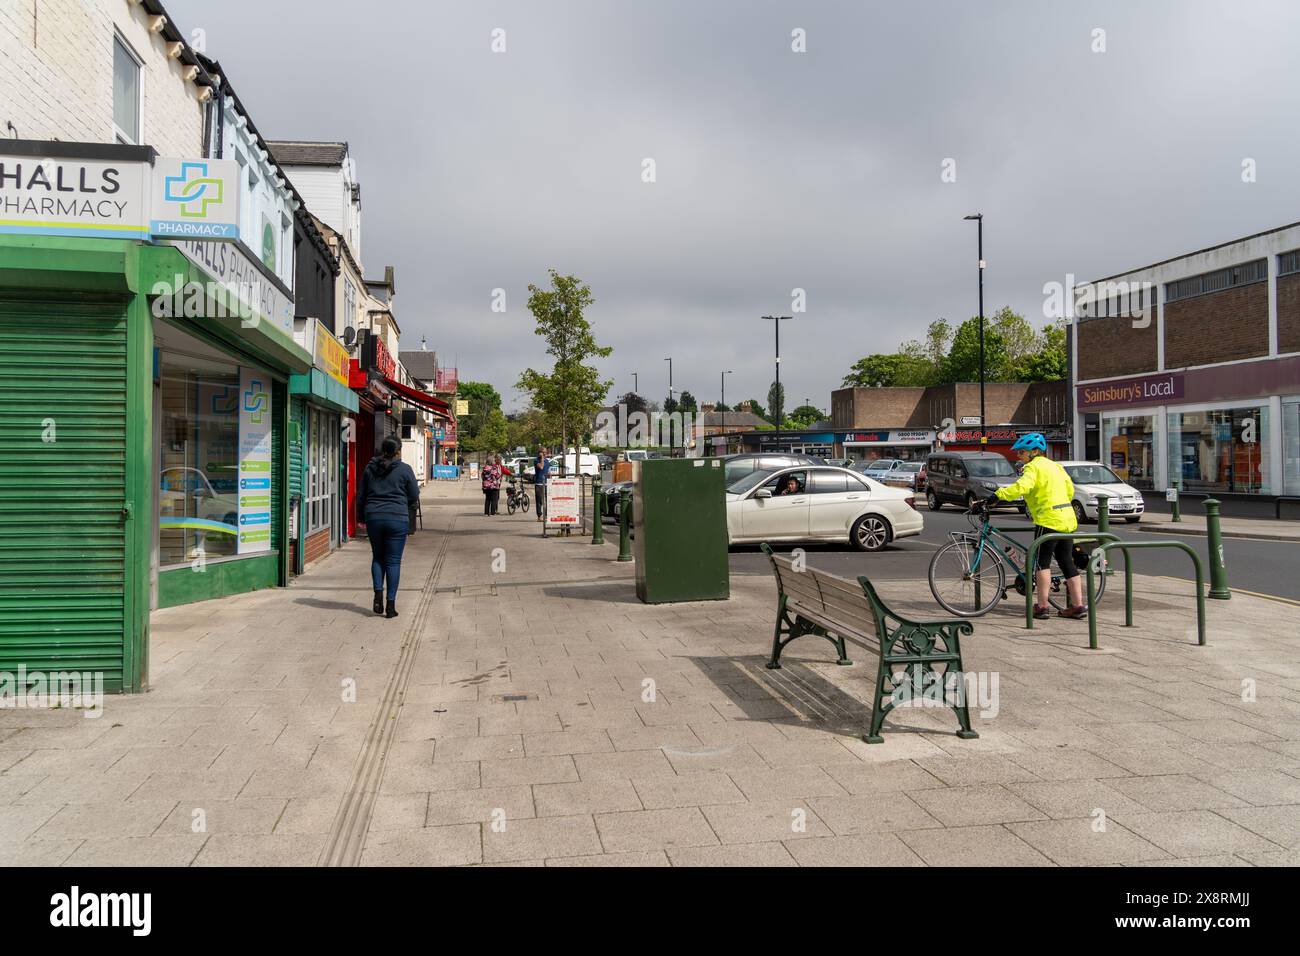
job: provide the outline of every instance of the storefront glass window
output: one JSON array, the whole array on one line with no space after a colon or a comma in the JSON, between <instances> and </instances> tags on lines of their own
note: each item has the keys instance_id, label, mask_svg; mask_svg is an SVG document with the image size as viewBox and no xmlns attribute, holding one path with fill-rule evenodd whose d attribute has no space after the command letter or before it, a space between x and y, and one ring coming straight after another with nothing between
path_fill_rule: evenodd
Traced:
<instances>
[{"instance_id":1,"label":"storefront glass window","mask_svg":"<svg viewBox=\"0 0 1300 956\"><path fill-rule=\"evenodd\" d=\"M161 436L159 490L159 566L163 568L237 554L238 524L238 410L239 376L236 366L163 351L160 355L161 391Z\"/></svg>"},{"instance_id":2,"label":"storefront glass window","mask_svg":"<svg viewBox=\"0 0 1300 956\"><path fill-rule=\"evenodd\" d=\"M309 478L309 517L308 532L312 533L330 527L337 507L338 481L338 417L316 408L309 408L308 452Z\"/></svg>"},{"instance_id":3,"label":"storefront glass window","mask_svg":"<svg viewBox=\"0 0 1300 956\"><path fill-rule=\"evenodd\" d=\"M1286 401L1282 402L1282 424L1284 467L1284 495L1300 495L1300 399Z\"/></svg>"},{"instance_id":4,"label":"storefront glass window","mask_svg":"<svg viewBox=\"0 0 1300 956\"><path fill-rule=\"evenodd\" d=\"M1190 492L1271 494L1269 471L1269 410L1265 405L1241 408L1174 412L1168 413L1169 484Z\"/></svg>"},{"instance_id":5,"label":"storefront glass window","mask_svg":"<svg viewBox=\"0 0 1300 956\"><path fill-rule=\"evenodd\" d=\"M1102 463L1108 465L1122 480L1138 489L1150 489L1154 488L1155 446L1156 439L1153 415L1139 416L1103 417L1102 424L1101 457Z\"/></svg>"}]
</instances>

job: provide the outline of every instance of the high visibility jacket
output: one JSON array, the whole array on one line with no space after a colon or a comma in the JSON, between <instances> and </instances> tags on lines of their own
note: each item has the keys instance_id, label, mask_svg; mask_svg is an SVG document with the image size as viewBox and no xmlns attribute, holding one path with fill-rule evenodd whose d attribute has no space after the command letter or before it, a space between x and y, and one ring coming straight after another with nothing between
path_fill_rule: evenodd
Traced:
<instances>
[{"instance_id":1,"label":"high visibility jacket","mask_svg":"<svg viewBox=\"0 0 1300 956\"><path fill-rule=\"evenodd\" d=\"M1074 486L1063 466L1040 454L1026 464L1020 477L1015 483L998 489L996 494L999 499L1013 501L1022 497L1035 524L1058 532L1069 533L1077 530L1078 524L1072 505Z\"/></svg>"}]
</instances>

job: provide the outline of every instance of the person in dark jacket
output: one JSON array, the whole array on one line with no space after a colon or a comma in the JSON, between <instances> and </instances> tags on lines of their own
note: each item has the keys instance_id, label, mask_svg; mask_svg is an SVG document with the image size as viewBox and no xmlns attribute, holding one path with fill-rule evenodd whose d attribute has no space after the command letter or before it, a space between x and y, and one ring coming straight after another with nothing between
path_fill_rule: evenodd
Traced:
<instances>
[{"instance_id":1,"label":"person in dark jacket","mask_svg":"<svg viewBox=\"0 0 1300 956\"><path fill-rule=\"evenodd\" d=\"M373 612L392 618L398 616L395 601L400 579L400 564L408 533L411 510L419 503L419 489L413 470L400 460L401 443L397 438L390 436L383 440L380 453L370 461L362 473L357 502L357 511L366 526L372 552L372 576L374 591ZM387 584L387 603L385 608L384 597L385 577Z\"/></svg>"}]
</instances>

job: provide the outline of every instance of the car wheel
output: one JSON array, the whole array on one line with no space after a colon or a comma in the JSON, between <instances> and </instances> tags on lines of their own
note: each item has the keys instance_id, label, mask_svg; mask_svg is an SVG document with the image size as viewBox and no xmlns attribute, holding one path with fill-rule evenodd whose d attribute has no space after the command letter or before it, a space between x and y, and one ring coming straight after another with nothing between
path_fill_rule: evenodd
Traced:
<instances>
[{"instance_id":1,"label":"car wheel","mask_svg":"<svg viewBox=\"0 0 1300 956\"><path fill-rule=\"evenodd\" d=\"M887 521L878 515L870 514L859 517L852 527L850 537L851 543L856 550L868 552L874 552L882 550L888 543L891 537L891 530Z\"/></svg>"},{"instance_id":2,"label":"car wheel","mask_svg":"<svg viewBox=\"0 0 1300 956\"><path fill-rule=\"evenodd\" d=\"M973 510L977 499L974 494L968 492L965 497L965 506L967 511Z\"/></svg>"},{"instance_id":3,"label":"car wheel","mask_svg":"<svg viewBox=\"0 0 1300 956\"><path fill-rule=\"evenodd\" d=\"M926 492L927 504L930 511L937 512L944 506L932 488Z\"/></svg>"},{"instance_id":4,"label":"car wheel","mask_svg":"<svg viewBox=\"0 0 1300 956\"><path fill-rule=\"evenodd\" d=\"M1086 514L1082 505L1076 500L1071 504L1072 505L1078 524L1083 525L1087 520Z\"/></svg>"}]
</instances>

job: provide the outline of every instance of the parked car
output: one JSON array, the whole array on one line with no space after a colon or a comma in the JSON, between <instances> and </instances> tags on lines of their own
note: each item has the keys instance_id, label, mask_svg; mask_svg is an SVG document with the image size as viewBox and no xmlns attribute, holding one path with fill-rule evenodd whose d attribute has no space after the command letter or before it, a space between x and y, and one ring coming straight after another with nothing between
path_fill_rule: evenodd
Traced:
<instances>
[{"instance_id":1,"label":"parked car","mask_svg":"<svg viewBox=\"0 0 1300 956\"><path fill-rule=\"evenodd\" d=\"M925 465L926 476L925 481L927 505L931 511L939 511L946 502L969 509L974 501L987 497L998 488L1012 484L1017 480L1018 474L1008 459L1000 454L992 452L937 452L928 456ZM1019 511L1024 512L1023 502L1018 503Z\"/></svg>"},{"instance_id":2,"label":"parked car","mask_svg":"<svg viewBox=\"0 0 1300 956\"><path fill-rule=\"evenodd\" d=\"M887 485L907 488L914 492L921 492L924 488L925 473L923 461L899 461L894 467L890 469L880 481Z\"/></svg>"},{"instance_id":3,"label":"parked car","mask_svg":"<svg viewBox=\"0 0 1300 956\"><path fill-rule=\"evenodd\" d=\"M772 473L757 471L728 488L726 501L729 544L768 542L846 541L858 551L878 551L897 538L921 534L924 518L915 506L915 497L905 489L888 487L845 468L806 465L784 468ZM786 491L790 480L794 479L796 491Z\"/></svg>"},{"instance_id":4,"label":"parked car","mask_svg":"<svg viewBox=\"0 0 1300 956\"><path fill-rule=\"evenodd\" d=\"M902 459L890 458L880 458L876 459L860 461L853 466L853 470L879 481L883 480L894 467L902 462Z\"/></svg>"},{"instance_id":5,"label":"parked car","mask_svg":"<svg viewBox=\"0 0 1300 956\"><path fill-rule=\"evenodd\" d=\"M824 460L828 466L847 468L851 468L855 461L853 458L829 458Z\"/></svg>"},{"instance_id":6,"label":"parked car","mask_svg":"<svg viewBox=\"0 0 1300 956\"><path fill-rule=\"evenodd\" d=\"M1079 522L1098 520L1098 500L1101 495L1108 496L1108 511L1114 517L1123 516L1128 523L1139 523L1144 512L1144 500L1140 491L1122 480L1106 464L1084 461L1064 461L1060 463L1073 482L1075 490L1072 505Z\"/></svg>"},{"instance_id":7,"label":"parked car","mask_svg":"<svg viewBox=\"0 0 1300 956\"><path fill-rule=\"evenodd\" d=\"M814 456L798 453L744 453L723 457L724 484L728 489L737 482L759 471L773 472L781 468L797 465L823 465L823 460ZM634 482L629 481L607 485L604 513L618 519L619 491L625 487L631 495ZM660 456L651 452L651 460Z\"/></svg>"}]
</instances>

